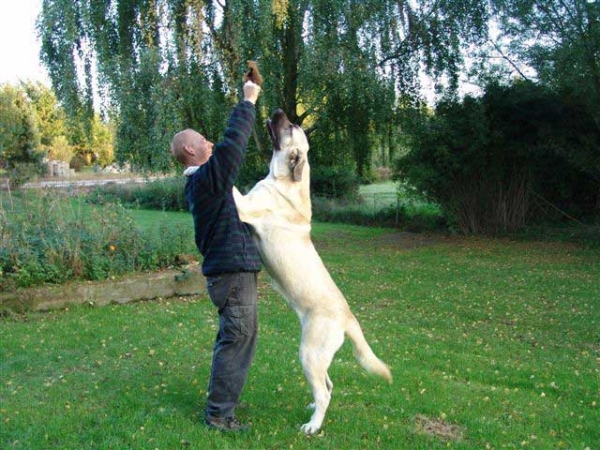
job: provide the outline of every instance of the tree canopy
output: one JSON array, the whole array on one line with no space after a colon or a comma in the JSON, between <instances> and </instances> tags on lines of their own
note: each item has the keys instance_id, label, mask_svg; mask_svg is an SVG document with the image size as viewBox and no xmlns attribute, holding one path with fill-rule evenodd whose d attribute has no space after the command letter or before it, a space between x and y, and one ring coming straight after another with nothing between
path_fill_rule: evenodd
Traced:
<instances>
[{"instance_id":1,"label":"tree canopy","mask_svg":"<svg viewBox=\"0 0 600 450\"><path fill-rule=\"evenodd\" d=\"M600 131L600 2L593 0L551 0L542 2L533 0L496 0L496 15L505 35L511 42L509 50L515 59L525 61L535 69L540 82L559 93L568 108L577 108L582 104L586 114L591 115L592 121L585 123L583 132L598 135ZM598 141L591 141L589 146L567 146L557 150L574 165L591 175L600 183L600 150Z\"/></svg>"},{"instance_id":2,"label":"tree canopy","mask_svg":"<svg viewBox=\"0 0 600 450\"><path fill-rule=\"evenodd\" d=\"M258 60L266 77L260 112L262 120L275 107L283 107L293 121L305 126L313 136L313 158L319 163L331 165L352 160L361 176L367 176L375 146L389 146L399 96L419 99L419 74L422 69L438 77L445 76L455 86L465 46L485 41L489 11L484 0L454 1L429 0L420 2L369 0L116 0L111 2L94 0L44 0L39 25L43 45L42 56L58 94L69 110L92 117L91 112L95 92L101 94L107 108L117 112L119 119L117 149L120 157L131 159L139 166L155 169L167 169L171 163L165 150L173 131L189 126L212 136L220 132L227 110L239 91L240 77L249 58ZM264 151L265 136L260 129L255 138L257 152Z\"/></svg>"},{"instance_id":3,"label":"tree canopy","mask_svg":"<svg viewBox=\"0 0 600 450\"><path fill-rule=\"evenodd\" d=\"M12 85L0 85L0 160L10 169L14 168L17 163L34 163L42 158L42 153L39 128L36 119L35 111L29 99L23 91Z\"/></svg>"},{"instance_id":4,"label":"tree canopy","mask_svg":"<svg viewBox=\"0 0 600 450\"><path fill-rule=\"evenodd\" d=\"M326 177L349 170L365 181L370 179L374 162L389 164L405 151L405 117L425 111L421 82L426 75L433 79L438 99L459 100L461 80L469 66L475 70L472 80L483 88L500 79L506 86L526 78L554 92L567 110L580 111L585 119L576 125L589 140L577 145L553 145L553 152L600 183L600 20L600 5L594 0L304 0L44 0L38 26L42 42L42 57L58 96L68 114L84 120L83 136L93 128L94 108L116 119L116 157L130 162L139 169L169 171L173 163L167 150L173 133L189 126L217 141L241 87L241 76L249 59L257 60L266 79L258 106L259 125L277 106L284 109L292 121L302 125L309 135L313 165ZM268 153L266 132L258 126L242 174L241 184L251 183L264 174Z\"/></svg>"},{"instance_id":5,"label":"tree canopy","mask_svg":"<svg viewBox=\"0 0 600 450\"><path fill-rule=\"evenodd\" d=\"M591 117L583 104L567 104L553 91L530 82L522 81L507 87L494 83L487 85L483 96L476 98L467 96L463 101L447 101L439 103L433 116L423 117L411 124L412 152L397 160L397 174L440 205L448 222L464 233L494 233L518 230L530 220L539 218L547 214L548 198L557 204L563 213L582 217L597 208L598 185L586 171L568 162L563 149L568 148L573 152L580 152L582 147L589 147L593 141L598 149L599 134L592 131Z\"/></svg>"},{"instance_id":6,"label":"tree canopy","mask_svg":"<svg viewBox=\"0 0 600 450\"><path fill-rule=\"evenodd\" d=\"M87 125L80 123L78 116L70 118L52 90L41 83L26 81L15 85L0 83L0 166L14 171L20 164L40 165L44 157L54 160L59 160L70 163L74 157L79 157L89 163L93 155L96 161L103 165L111 163L114 158L112 129L96 112ZM40 171L41 167L23 167L23 171L29 171L31 176ZM89 132L83 130L89 127Z\"/></svg>"}]
</instances>

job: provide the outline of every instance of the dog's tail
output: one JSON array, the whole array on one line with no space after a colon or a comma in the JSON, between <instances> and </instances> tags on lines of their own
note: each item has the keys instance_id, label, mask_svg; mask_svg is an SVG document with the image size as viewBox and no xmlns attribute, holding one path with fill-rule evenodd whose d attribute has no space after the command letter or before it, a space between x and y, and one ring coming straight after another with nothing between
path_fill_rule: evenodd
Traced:
<instances>
[{"instance_id":1,"label":"dog's tail","mask_svg":"<svg viewBox=\"0 0 600 450\"><path fill-rule=\"evenodd\" d=\"M376 356L370 347L365 338L359 323L354 315L351 313L346 326L346 333L351 341L353 346L355 356L361 366L367 371L380 376L387 380L390 383L392 383L392 375L388 366Z\"/></svg>"}]
</instances>

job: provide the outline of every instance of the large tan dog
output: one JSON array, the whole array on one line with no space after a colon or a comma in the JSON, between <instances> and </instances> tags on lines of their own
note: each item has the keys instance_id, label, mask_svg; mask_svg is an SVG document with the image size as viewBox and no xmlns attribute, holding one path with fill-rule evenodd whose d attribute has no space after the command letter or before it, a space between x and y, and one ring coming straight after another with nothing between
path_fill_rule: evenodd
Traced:
<instances>
[{"instance_id":1,"label":"large tan dog","mask_svg":"<svg viewBox=\"0 0 600 450\"><path fill-rule=\"evenodd\" d=\"M336 352L344 342L345 333L352 342L357 360L367 371L381 376L391 382L392 376L388 366L377 358L366 341L358 321L351 311L346 300L332 279L313 245L310 235L311 227L310 173L307 155L309 145L303 130L298 126L291 123L283 111L277 110L266 124L273 143L273 153L268 176L258 184L244 197L234 187L234 196L241 220L252 226L263 263L271 277L275 289L282 294L299 316L302 330L300 349L300 362L314 397L314 412L309 422L300 427L306 434L314 434L321 428L331 397L333 385L328 375L328 369Z\"/></svg>"}]
</instances>

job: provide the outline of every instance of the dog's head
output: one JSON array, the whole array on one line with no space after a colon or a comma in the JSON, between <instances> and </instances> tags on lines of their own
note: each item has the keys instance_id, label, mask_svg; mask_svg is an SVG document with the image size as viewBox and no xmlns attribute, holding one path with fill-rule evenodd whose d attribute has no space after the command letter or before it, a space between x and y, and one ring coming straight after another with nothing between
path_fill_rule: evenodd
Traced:
<instances>
[{"instance_id":1,"label":"dog's head","mask_svg":"<svg viewBox=\"0 0 600 450\"><path fill-rule=\"evenodd\" d=\"M282 178L289 177L298 182L302 180L304 170L307 166L307 155L309 148L308 141L304 132L301 127L292 123L281 109L277 109L267 121L267 127L273 146L273 154L271 162L271 174L276 178Z\"/></svg>"}]
</instances>

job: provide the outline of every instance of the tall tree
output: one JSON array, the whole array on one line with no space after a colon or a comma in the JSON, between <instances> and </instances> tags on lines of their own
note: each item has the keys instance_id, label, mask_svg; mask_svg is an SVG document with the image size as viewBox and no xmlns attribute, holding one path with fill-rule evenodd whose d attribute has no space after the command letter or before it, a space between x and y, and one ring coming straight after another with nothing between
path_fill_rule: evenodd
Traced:
<instances>
[{"instance_id":1,"label":"tall tree","mask_svg":"<svg viewBox=\"0 0 600 450\"><path fill-rule=\"evenodd\" d=\"M14 186L22 184L35 175L42 172L41 161L44 155L40 142L40 135L37 123L35 111L30 100L23 90L9 84L2 84L0 88L0 167L8 169L11 182Z\"/></svg>"},{"instance_id":2,"label":"tall tree","mask_svg":"<svg viewBox=\"0 0 600 450\"><path fill-rule=\"evenodd\" d=\"M0 88L0 161L10 169L21 163L38 163L42 156L42 149L40 145L40 134L36 119L35 111L30 100L23 90L9 84L2 84Z\"/></svg>"},{"instance_id":3,"label":"tall tree","mask_svg":"<svg viewBox=\"0 0 600 450\"><path fill-rule=\"evenodd\" d=\"M36 115L36 121L40 134L42 148L47 151L51 148L54 140L60 136L64 136L67 134L66 115L64 109L60 105L53 91L41 83L27 82L21 84L21 88L27 97L30 99L32 108Z\"/></svg>"},{"instance_id":4,"label":"tall tree","mask_svg":"<svg viewBox=\"0 0 600 450\"><path fill-rule=\"evenodd\" d=\"M106 104L118 114L117 155L142 167L166 170L171 163L165 149L174 130L184 127L193 127L214 137L222 128L228 106L236 96L247 59L258 59L266 78L259 114L261 121L274 107L283 107L291 118L309 131L314 145L313 157L318 164L337 165L352 161L361 176L368 176L374 148L392 142L386 137L393 133L398 92L416 97L418 93L419 73L422 65L433 74L455 79L460 63L462 43L476 42L485 31L485 0L454 1L425 0L420 3L386 0L156 0L44 0L39 25L42 41L42 55L60 99L70 111L83 113L92 121L91 107L94 89L106 94L109 100ZM256 148L261 152L267 139L262 130L255 134Z\"/></svg>"},{"instance_id":5,"label":"tall tree","mask_svg":"<svg viewBox=\"0 0 600 450\"><path fill-rule=\"evenodd\" d=\"M600 132L600 2L585 0L548 0L543 2L532 0L494 0L495 14L500 24L503 35L511 42L510 54L527 62L535 69L540 81L562 95L567 105L583 105L593 120L587 122L581 131L591 136L598 136ZM589 140L588 145L568 147L558 150L564 154L572 164L596 178L600 185L600 143L597 137ZM598 197L600 203L600 187Z\"/></svg>"},{"instance_id":6,"label":"tall tree","mask_svg":"<svg viewBox=\"0 0 600 450\"><path fill-rule=\"evenodd\" d=\"M437 82L446 80L450 90L456 90L466 51L469 46L479 46L487 40L490 16L489 3L485 0L427 0L416 2L408 0L401 0L394 2L383 2L378 15L381 25L378 31L381 41L379 53L381 58L380 65L387 68L390 74L396 81L399 90L416 94L420 86L420 77L422 69Z\"/></svg>"}]
</instances>

